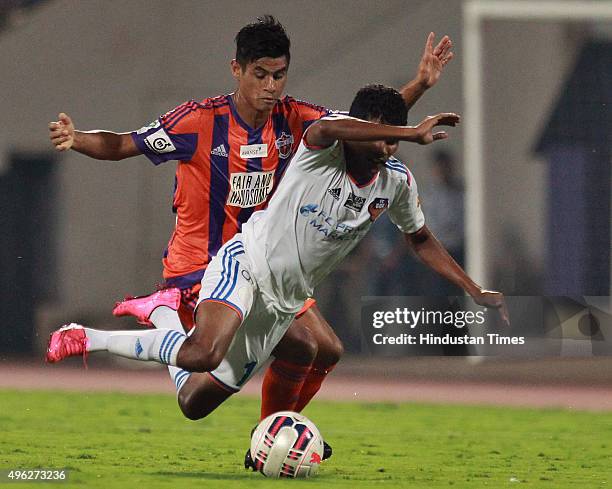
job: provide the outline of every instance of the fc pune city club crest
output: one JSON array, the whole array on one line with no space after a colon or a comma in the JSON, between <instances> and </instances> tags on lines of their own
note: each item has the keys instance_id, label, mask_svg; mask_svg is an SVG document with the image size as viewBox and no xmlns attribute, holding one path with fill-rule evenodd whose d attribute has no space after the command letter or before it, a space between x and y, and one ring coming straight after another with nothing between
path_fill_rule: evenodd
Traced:
<instances>
[{"instance_id":1,"label":"fc pune city club crest","mask_svg":"<svg viewBox=\"0 0 612 489\"><path fill-rule=\"evenodd\" d=\"M294 141L293 135L290 133L288 134L283 131L279 137L275 140L275 145L278 150L280 158L284 159L288 158L291 154Z\"/></svg>"}]
</instances>

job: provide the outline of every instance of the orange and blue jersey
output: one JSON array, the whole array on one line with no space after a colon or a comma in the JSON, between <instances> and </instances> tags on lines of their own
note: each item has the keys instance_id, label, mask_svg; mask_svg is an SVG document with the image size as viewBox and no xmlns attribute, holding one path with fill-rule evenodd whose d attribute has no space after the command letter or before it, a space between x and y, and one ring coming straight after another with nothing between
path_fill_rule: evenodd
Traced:
<instances>
[{"instance_id":1,"label":"orange and blue jersey","mask_svg":"<svg viewBox=\"0 0 612 489\"><path fill-rule=\"evenodd\" d=\"M327 109L286 96L277 102L265 124L253 130L240 118L230 94L204 100L200 102L189 101L168 112L148 126L131 134L140 151L156 165L171 160L179 160L176 172L173 208L177 215L176 225L163 257L164 277L167 285L184 289L200 282L206 267L222 245L238 232L254 211L264 208L279 183L292 156L299 145L305 130L312 122L329 113Z\"/></svg>"}]
</instances>

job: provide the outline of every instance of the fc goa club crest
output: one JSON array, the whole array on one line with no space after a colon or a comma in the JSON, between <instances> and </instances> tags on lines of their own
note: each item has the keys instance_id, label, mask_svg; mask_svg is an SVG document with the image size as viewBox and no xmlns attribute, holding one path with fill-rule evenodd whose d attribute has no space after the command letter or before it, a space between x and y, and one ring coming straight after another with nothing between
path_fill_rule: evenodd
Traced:
<instances>
[{"instance_id":1,"label":"fc goa club crest","mask_svg":"<svg viewBox=\"0 0 612 489\"><path fill-rule=\"evenodd\" d=\"M288 158L291 154L294 141L293 135L290 133L288 134L283 131L279 137L275 140L275 145L278 150L280 158L284 159Z\"/></svg>"},{"instance_id":2,"label":"fc goa club crest","mask_svg":"<svg viewBox=\"0 0 612 489\"><path fill-rule=\"evenodd\" d=\"M372 203L369 204L368 209L370 216L370 220L373 222L381 215L388 206L389 202L389 198L375 198Z\"/></svg>"}]
</instances>

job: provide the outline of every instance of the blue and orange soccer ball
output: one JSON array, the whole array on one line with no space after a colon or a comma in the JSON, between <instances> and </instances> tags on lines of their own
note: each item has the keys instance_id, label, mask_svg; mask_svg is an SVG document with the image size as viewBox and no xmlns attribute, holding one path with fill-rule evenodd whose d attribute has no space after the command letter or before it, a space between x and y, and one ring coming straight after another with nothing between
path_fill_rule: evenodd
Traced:
<instances>
[{"instance_id":1,"label":"blue and orange soccer ball","mask_svg":"<svg viewBox=\"0 0 612 489\"><path fill-rule=\"evenodd\" d=\"M323 440L318 429L312 421L300 414L288 411L283 411L272 414L260 422L253 433L251 439L251 455L257 470L268 477L306 478L314 476L318 471L323 455Z\"/></svg>"}]
</instances>

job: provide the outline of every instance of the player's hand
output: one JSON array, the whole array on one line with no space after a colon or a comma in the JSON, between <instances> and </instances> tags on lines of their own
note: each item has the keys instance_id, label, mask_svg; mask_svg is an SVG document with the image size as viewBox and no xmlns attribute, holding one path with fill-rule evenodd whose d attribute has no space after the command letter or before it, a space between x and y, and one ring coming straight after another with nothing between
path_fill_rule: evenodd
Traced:
<instances>
[{"instance_id":1,"label":"player's hand","mask_svg":"<svg viewBox=\"0 0 612 489\"><path fill-rule=\"evenodd\" d=\"M453 127L460 123L460 116L454 113L443 113L426 117L420 124L416 126L417 134L415 141L420 144L425 145L432 143L434 141L440 140L448 138L448 134L444 131L433 132L435 127L440 126L451 126Z\"/></svg>"},{"instance_id":2,"label":"player's hand","mask_svg":"<svg viewBox=\"0 0 612 489\"><path fill-rule=\"evenodd\" d=\"M451 51L452 45L452 41L446 34L435 47L433 46L435 35L432 31L428 36L422 56L418 66L416 78L423 88L428 89L437 83L445 67L453 58L455 54Z\"/></svg>"},{"instance_id":3,"label":"player's hand","mask_svg":"<svg viewBox=\"0 0 612 489\"><path fill-rule=\"evenodd\" d=\"M64 113L60 113L58 116L59 120L54 122L49 122L50 139L57 151L65 151L69 149L73 146L75 129L72 121L68 115Z\"/></svg>"},{"instance_id":4,"label":"player's hand","mask_svg":"<svg viewBox=\"0 0 612 489\"><path fill-rule=\"evenodd\" d=\"M472 296L474 301L479 305L489 308L497 309L502 320L505 326L509 326L510 324L508 311L503 294L496 291L484 290L480 289L476 294Z\"/></svg>"}]
</instances>

